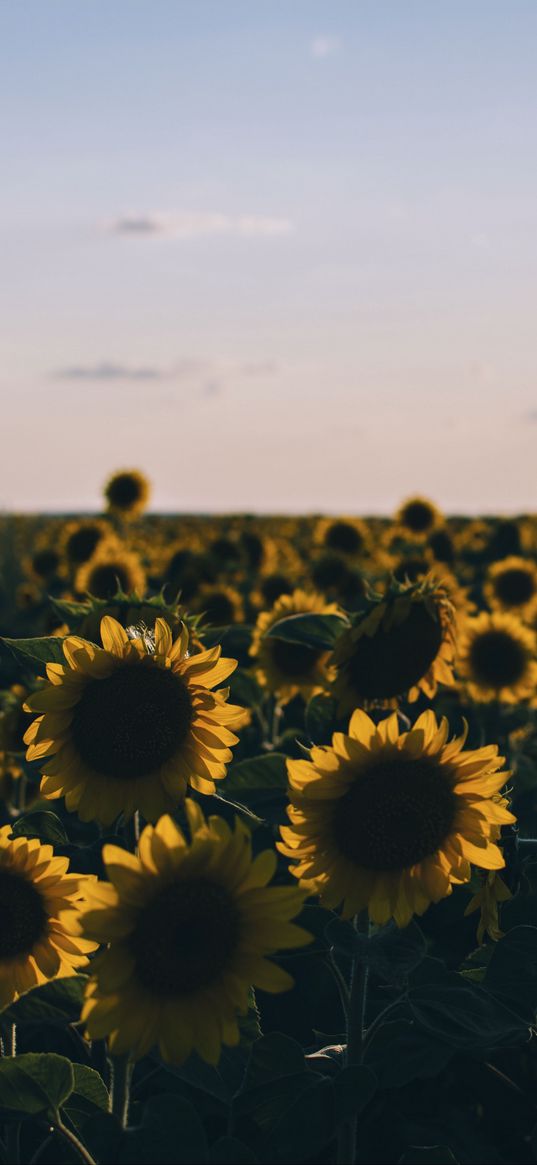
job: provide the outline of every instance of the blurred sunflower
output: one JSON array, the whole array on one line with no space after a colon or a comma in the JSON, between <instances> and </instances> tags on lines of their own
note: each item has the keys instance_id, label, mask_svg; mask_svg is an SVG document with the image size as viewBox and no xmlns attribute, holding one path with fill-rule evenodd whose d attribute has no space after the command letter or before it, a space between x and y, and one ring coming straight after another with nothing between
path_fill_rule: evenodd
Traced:
<instances>
[{"instance_id":1,"label":"blurred sunflower","mask_svg":"<svg viewBox=\"0 0 537 1165\"><path fill-rule=\"evenodd\" d=\"M433 530L442 525L444 520L436 506L429 499L419 496L413 496L405 501L398 510L395 516L396 528L406 535L410 535L415 538L427 538Z\"/></svg>"},{"instance_id":2,"label":"blurred sunflower","mask_svg":"<svg viewBox=\"0 0 537 1165\"><path fill-rule=\"evenodd\" d=\"M269 636L270 629L278 622L293 615L310 613L315 614L342 614L336 603L329 604L318 594L296 590L290 595L281 595L270 611L261 613L258 618L254 629L250 653L256 662L256 677L259 683L277 696L280 702L287 702L300 693L306 699L325 690L333 675L328 663L330 651Z\"/></svg>"},{"instance_id":3,"label":"blurred sunflower","mask_svg":"<svg viewBox=\"0 0 537 1165\"><path fill-rule=\"evenodd\" d=\"M339 518L320 518L314 532L314 541L325 550L342 554L350 558L358 558L366 556L370 549L370 537L367 524L359 518L343 517Z\"/></svg>"},{"instance_id":4,"label":"blurred sunflower","mask_svg":"<svg viewBox=\"0 0 537 1165\"><path fill-rule=\"evenodd\" d=\"M439 725L432 711L423 712L409 732L400 733L396 713L376 725L361 709L351 716L348 735L335 733L331 747L312 748L310 760L287 760L290 785L289 827L281 827L280 851L296 863L290 870L331 909L343 903L343 917L349 918L367 907L371 920L380 926L393 917L398 926L406 926L414 914L423 914L430 904L450 895L453 884L467 882L471 876L470 863L491 871L505 866L496 842L499 825L516 821L512 814L493 798L510 774L499 770L504 762L495 744L476 750L463 750L467 731L447 744L449 725L444 718Z\"/></svg>"},{"instance_id":5,"label":"blurred sunflower","mask_svg":"<svg viewBox=\"0 0 537 1165\"><path fill-rule=\"evenodd\" d=\"M39 840L20 836L12 839L10 825L0 828L0 1010L24 992L53 978L75 975L88 961L87 955L96 949L97 943L87 938L77 937L71 922L75 920L83 898L81 887L93 880L69 872L68 858L55 856L51 845L41 845ZM65 921L61 916L69 908L70 918Z\"/></svg>"},{"instance_id":6,"label":"blurred sunflower","mask_svg":"<svg viewBox=\"0 0 537 1165\"><path fill-rule=\"evenodd\" d=\"M97 599L109 600L115 597L119 589L125 594L137 593L142 594L146 587L146 575L138 557L114 540L108 540L99 545L94 555L77 570L75 578L75 590L80 595L91 595Z\"/></svg>"},{"instance_id":7,"label":"blurred sunflower","mask_svg":"<svg viewBox=\"0 0 537 1165\"><path fill-rule=\"evenodd\" d=\"M358 705L396 706L399 698L406 695L409 701L416 701L421 690L429 699L435 697L438 681L451 686L454 682L452 669L456 626L455 611L446 587L428 575L422 582L403 584L394 582L387 593L370 598L368 611L358 617L353 626L339 638L331 660L337 670L333 688L339 699L342 713Z\"/></svg>"},{"instance_id":8,"label":"blurred sunflower","mask_svg":"<svg viewBox=\"0 0 537 1165\"><path fill-rule=\"evenodd\" d=\"M75 636L67 636L63 645L66 664L47 664L48 685L27 699L26 710L41 713L25 734L28 761L43 760L41 791L46 798L64 797L68 811L76 810L82 820L97 820L108 826L121 812L129 818L138 809L148 821L182 802L189 784L202 793L213 793L215 780L223 778L232 755L229 746L238 742L230 727L242 718L243 709L226 703L227 691L210 691L235 670L236 661L222 658L220 646L189 657L189 637L186 627L174 644L168 624L161 618L156 621L152 644L148 634L132 639L116 620L106 616L101 623L102 648Z\"/></svg>"},{"instance_id":9,"label":"blurred sunflower","mask_svg":"<svg viewBox=\"0 0 537 1165\"><path fill-rule=\"evenodd\" d=\"M236 588L223 584L203 584L197 592L195 601L191 605L191 610L197 613L203 614L203 623L216 627L221 627L240 622L244 620L244 604L241 594Z\"/></svg>"},{"instance_id":10,"label":"blurred sunflower","mask_svg":"<svg viewBox=\"0 0 537 1165\"><path fill-rule=\"evenodd\" d=\"M60 551L71 569L75 569L92 558L98 546L105 541L110 540L112 532L108 523L102 519L96 518L67 521L60 531L59 545Z\"/></svg>"},{"instance_id":11,"label":"blurred sunflower","mask_svg":"<svg viewBox=\"0 0 537 1165\"><path fill-rule=\"evenodd\" d=\"M497 701L510 704L528 700L533 705L537 704L537 638L535 633L521 623L514 615L484 612L474 618L464 621L458 647L457 670L470 697L477 702Z\"/></svg>"},{"instance_id":12,"label":"blurred sunflower","mask_svg":"<svg viewBox=\"0 0 537 1165\"><path fill-rule=\"evenodd\" d=\"M251 837L243 822L236 820L233 832L222 818L210 817L206 822L200 809L189 797L185 805L191 836L190 845L171 817L163 816L154 828L148 825L141 835L138 858L118 847L105 845L103 854L110 883L98 883L90 890L88 908L79 922L82 935L110 946L95 959L82 1015L90 1039L108 1037L111 1052L142 1057L157 1043L164 1060L181 1065L194 1050L209 1064L218 1063L223 1045L237 1045L240 1037L236 1013L246 1014L251 984L269 992L285 991L293 985L290 975L266 957L280 948L298 948L311 941L311 935L290 921L300 910L306 894L296 886L267 886L276 869L276 854L267 850L252 860Z\"/></svg>"},{"instance_id":13,"label":"blurred sunflower","mask_svg":"<svg viewBox=\"0 0 537 1165\"><path fill-rule=\"evenodd\" d=\"M136 470L124 470L116 473L109 478L104 490L104 495L110 511L124 518L130 519L138 516L146 507L150 492L149 483L143 474Z\"/></svg>"},{"instance_id":14,"label":"blurred sunflower","mask_svg":"<svg viewBox=\"0 0 537 1165\"><path fill-rule=\"evenodd\" d=\"M489 567L484 587L484 595L489 605L495 610L510 611L524 619L531 620L537 611L537 566L532 561L515 556L511 556L503 560L496 562Z\"/></svg>"}]
</instances>

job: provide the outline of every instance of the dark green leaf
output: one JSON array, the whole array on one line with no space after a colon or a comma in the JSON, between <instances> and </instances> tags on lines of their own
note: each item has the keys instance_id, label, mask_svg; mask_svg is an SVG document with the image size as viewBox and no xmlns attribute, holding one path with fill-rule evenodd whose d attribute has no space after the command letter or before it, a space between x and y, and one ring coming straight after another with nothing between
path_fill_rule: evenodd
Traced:
<instances>
[{"instance_id":1,"label":"dark green leaf","mask_svg":"<svg viewBox=\"0 0 537 1165\"><path fill-rule=\"evenodd\" d=\"M0 639L0 643L8 647L17 660L25 670L40 675L44 675L46 670L46 663L50 662L61 663L65 662L63 651L63 639L59 637L42 637L23 639L4 638Z\"/></svg>"},{"instance_id":2,"label":"dark green leaf","mask_svg":"<svg viewBox=\"0 0 537 1165\"><path fill-rule=\"evenodd\" d=\"M434 1145L436 1146L416 1147L412 1147L407 1150L400 1159L399 1165L457 1165L457 1160L449 1148L443 1145Z\"/></svg>"},{"instance_id":3,"label":"dark green leaf","mask_svg":"<svg viewBox=\"0 0 537 1165\"><path fill-rule=\"evenodd\" d=\"M332 1078L335 1096L336 1123L339 1124L361 1113L372 1098L377 1088L376 1077L368 1067L361 1065L345 1067Z\"/></svg>"},{"instance_id":4,"label":"dark green leaf","mask_svg":"<svg viewBox=\"0 0 537 1165\"><path fill-rule=\"evenodd\" d=\"M51 1119L71 1095L74 1085L74 1075L72 1063L64 1057L51 1053L34 1054L28 1053L13 1058L7 1057L0 1060L0 1108L11 1114L19 1114L21 1118L43 1114L47 1114Z\"/></svg>"},{"instance_id":5,"label":"dark green leaf","mask_svg":"<svg viewBox=\"0 0 537 1165\"><path fill-rule=\"evenodd\" d=\"M121 1165L204 1165L208 1160L208 1147L202 1122L193 1106L186 1100L174 1094L161 1094L150 1098L146 1103L141 1126L129 1130L122 1139L118 1159Z\"/></svg>"},{"instance_id":6,"label":"dark green leaf","mask_svg":"<svg viewBox=\"0 0 537 1165\"><path fill-rule=\"evenodd\" d=\"M320 615L314 614L298 614L283 619L271 626L264 638L276 638L310 647L314 649L332 649L342 633L349 625L347 620L333 614Z\"/></svg>"},{"instance_id":7,"label":"dark green leaf","mask_svg":"<svg viewBox=\"0 0 537 1165\"><path fill-rule=\"evenodd\" d=\"M306 1067L304 1055L302 1048L296 1041L280 1033L276 1032L264 1036L253 1045L250 1055L243 1086L243 1091L262 1085L276 1079L306 1072Z\"/></svg>"},{"instance_id":8,"label":"dark green leaf","mask_svg":"<svg viewBox=\"0 0 537 1165\"><path fill-rule=\"evenodd\" d=\"M411 1012L419 1026L455 1048L486 1048L524 1042L529 1036L528 1025L516 1014L478 985L470 982L459 975L451 974L440 984L427 984L411 989L408 996Z\"/></svg>"},{"instance_id":9,"label":"dark green leaf","mask_svg":"<svg viewBox=\"0 0 537 1165\"><path fill-rule=\"evenodd\" d=\"M20 1026L41 1023L65 1025L79 1020L85 986L87 982L87 976L77 975L71 977L58 979L35 988L24 994L6 1010L2 1014L2 1022L15 1023Z\"/></svg>"},{"instance_id":10,"label":"dark green leaf","mask_svg":"<svg viewBox=\"0 0 537 1165\"><path fill-rule=\"evenodd\" d=\"M400 1087L416 1079L425 1079L437 1076L454 1055L454 1049L420 1029L411 1021L401 1019L385 1022L379 1027L367 1043L364 1060L366 1065L373 1071L382 1089Z\"/></svg>"},{"instance_id":11,"label":"dark green leaf","mask_svg":"<svg viewBox=\"0 0 537 1165\"><path fill-rule=\"evenodd\" d=\"M65 1106L65 1110L71 1119L77 1125L81 1116L94 1115L96 1110L109 1112L110 1097L107 1089L99 1073L88 1066L75 1063L73 1067L74 1075L74 1088Z\"/></svg>"},{"instance_id":12,"label":"dark green leaf","mask_svg":"<svg viewBox=\"0 0 537 1165\"><path fill-rule=\"evenodd\" d=\"M219 786L224 795L245 799L260 792L285 793L288 785L288 781L285 755L280 753L269 753L250 758L231 765L226 778Z\"/></svg>"},{"instance_id":13,"label":"dark green leaf","mask_svg":"<svg viewBox=\"0 0 537 1165\"><path fill-rule=\"evenodd\" d=\"M41 810L24 814L15 821L12 827L13 836L23 836L37 838L44 843L63 846L70 843L61 820L54 813L47 810Z\"/></svg>"},{"instance_id":14,"label":"dark green leaf","mask_svg":"<svg viewBox=\"0 0 537 1165\"><path fill-rule=\"evenodd\" d=\"M494 947L484 978L484 987L515 1011L525 1017L529 1023L533 1024L537 1007L537 927L522 925L511 929Z\"/></svg>"},{"instance_id":15,"label":"dark green leaf","mask_svg":"<svg viewBox=\"0 0 537 1165\"><path fill-rule=\"evenodd\" d=\"M212 1165L257 1165L257 1159L250 1148L236 1138L227 1136L221 1138L212 1145L209 1159Z\"/></svg>"}]
</instances>

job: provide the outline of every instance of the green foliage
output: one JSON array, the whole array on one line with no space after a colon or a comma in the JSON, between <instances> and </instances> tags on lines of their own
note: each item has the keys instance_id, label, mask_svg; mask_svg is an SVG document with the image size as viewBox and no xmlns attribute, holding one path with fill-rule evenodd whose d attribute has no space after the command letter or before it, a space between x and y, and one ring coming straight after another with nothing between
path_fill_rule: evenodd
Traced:
<instances>
[{"instance_id":1,"label":"green foliage","mask_svg":"<svg viewBox=\"0 0 537 1165\"><path fill-rule=\"evenodd\" d=\"M272 625L266 633L265 638L275 638L317 649L331 650L344 630L348 627L348 620L334 614L297 614L285 618Z\"/></svg>"}]
</instances>

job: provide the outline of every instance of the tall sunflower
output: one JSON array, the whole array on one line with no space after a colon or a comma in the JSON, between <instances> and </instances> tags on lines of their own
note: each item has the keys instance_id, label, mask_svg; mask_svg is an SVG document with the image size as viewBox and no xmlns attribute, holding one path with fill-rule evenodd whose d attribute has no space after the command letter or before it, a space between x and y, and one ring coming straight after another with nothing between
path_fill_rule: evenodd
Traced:
<instances>
[{"instance_id":1,"label":"tall sunflower","mask_svg":"<svg viewBox=\"0 0 537 1165\"><path fill-rule=\"evenodd\" d=\"M150 492L149 482L142 473L136 470L124 470L117 472L111 476L105 486L104 493L110 511L124 518L130 519L138 516L146 507Z\"/></svg>"},{"instance_id":2,"label":"tall sunflower","mask_svg":"<svg viewBox=\"0 0 537 1165\"><path fill-rule=\"evenodd\" d=\"M427 538L433 530L443 524L443 518L436 506L431 501L424 497L417 495L406 500L399 508L395 517L395 523L403 534L419 538Z\"/></svg>"},{"instance_id":3,"label":"tall sunflower","mask_svg":"<svg viewBox=\"0 0 537 1165\"><path fill-rule=\"evenodd\" d=\"M416 583L393 583L385 594L373 596L369 601L368 608L338 640L332 658L337 671L333 687L343 713L357 706L396 706L399 698L406 696L413 703L422 691L430 698L435 697L438 681L448 685L453 685L452 664L454 653L456 623L455 610L445 585L428 576Z\"/></svg>"},{"instance_id":4,"label":"tall sunflower","mask_svg":"<svg viewBox=\"0 0 537 1165\"><path fill-rule=\"evenodd\" d=\"M97 883L89 895L88 908L78 923L84 937L110 945L92 963L92 976L82 1014L89 1038L108 1038L111 1052L142 1057L156 1043L165 1061L180 1064L194 1051L212 1065L218 1062L223 1044L234 1045L239 1041L237 1014L246 1014L251 984L270 992L285 991L294 984L289 974L266 957L281 948L297 948L309 942L312 936L290 921L302 907L306 892L295 886L267 886L276 869L276 854L267 850L252 860L251 835L239 819L232 830L220 817L210 817L206 823L200 808L189 797L185 804L191 837L190 845L170 817L164 815L154 827L147 826L140 837L138 858L113 845L105 845L103 854L110 883Z\"/></svg>"},{"instance_id":5,"label":"tall sunflower","mask_svg":"<svg viewBox=\"0 0 537 1165\"><path fill-rule=\"evenodd\" d=\"M228 690L211 691L235 669L236 661L222 658L220 646L189 656L189 639L186 627L174 643L166 621L156 619L153 643L148 634L132 639L118 622L107 615L101 622L102 648L73 635L64 639L65 664L47 664L48 685L30 697L24 708L40 714L25 734L28 760L42 760L42 794L49 799L64 796L68 811L76 810L82 820L97 820L108 826L120 813L130 817L137 809L150 821L181 802L189 784L202 793L214 793L214 781L223 778L237 738L229 729L242 719L243 709L226 703Z\"/></svg>"},{"instance_id":6,"label":"tall sunflower","mask_svg":"<svg viewBox=\"0 0 537 1165\"><path fill-rule=\"evenodd\" d=\"M311 760L289 760L287 764L290 784L290 827L281 827L282 843L277 847L294 862L291 872L319 894L326 907L343 906L343 917L351 917L366 907L373 922L380 925L393 918L398 926L406 926L414 914L423 914L429 905L452 893L452 885L469 881L471 863L488 870L503 868L505 862L496 843L499 825L516 820L501 801L493 799L510 774L498 771L504 763L495 744L473 751L463 749L467 732L447 743L449 725L444 718L439 725L431 710L422 714L409 732L400 733L395 713L376 726L363 710L356 710L351 717L348 734L334 734L331 747L311 749Z\"/></svg>"},{"instance_id":7,"label":"tall sunflower","mask_svg":"<svg viewBox=\"0 0 537 1165\"><path fill-rule=\"evenodd\" d=\"M537 638L534 632L524 626L516 616L495 612L491 614L483 612L475 618L468 618L463 625L458 647L457 670L470 697L477 702L497 701L510 704L528 700L533 704L537 704Z\"/></svg>"},{"instance_id":8,"label":"tall sunflower","mask_svg":"<svg viewBox=\"0 0 537 1165\"><path fill-rule=\"evenodd\" d=\"M367 523L358 518L343 517L339 518L320 518L314 532L314 541L328 551L340 553L351 558L362 558L370 553L371 545L370 535Z\"/></svg>"},{"instance_id":9,"label":"tall sunflower","mask_svg":"<svg viewBox=\"0 0 537 1165\"><path fill-rule=\"evenodd\" d=\"M270 610L259 615L254 630L250 654L255 659L257 680L260 684L277 695L280 701L287 702L300 693L307 699L315 694L325 690L333 674L328 665L330 651L278 639L269 635L271 627L285 618L299 614L341 614L340 608L334 603L328 604L321 595L296 589L291 595L282 595Z\"/></svg>"},{"instance_id":10,"label":"tall sunflower","mask_svg":"<svg viewBox=\"0 0 537 1165\"><path fill-rule=\"evenodd\" d=\"M489 605L495 610L508 611L530 621L537 611L537 566L530 560L515 556L511 556L494 563L489 568L484 587L484 595Z\"/></svg>"},{"instance_id":11,"label":"tall sunflower","mask_svg":"<svg viewBox=\"0 0 537 1165\"><path fill-rule=\"evenodd\" d=\"M20 836L12 839L10 825L0 828L0 1010L24 992L51 979L75 975L88 961L87 955L96 949L97 943L89 938L77 937L76 917L83 899L82 887L93 880L80 875L68 873L69 863L68 858L55 856L51 845L41 845L39 840ZM61 913L69 909L69 917L64 919Z\"/></svg>"}]
</instances>

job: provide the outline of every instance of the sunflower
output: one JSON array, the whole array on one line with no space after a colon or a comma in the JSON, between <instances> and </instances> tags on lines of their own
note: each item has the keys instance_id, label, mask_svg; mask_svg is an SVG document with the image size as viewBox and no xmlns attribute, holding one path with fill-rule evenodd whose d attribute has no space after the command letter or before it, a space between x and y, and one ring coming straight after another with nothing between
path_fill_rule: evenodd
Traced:
<instances>
[{"instance_id":1,"label":"sunflower","mask_svg":"<svg viewBox=\"0 0 537 1165\"><path fill-rule=\"evenodd\" d=\"M75 920L83 898L82 887L93 879L68 873L69 863L68 858L55 856L51 845L41 845L38 839L20 836L12 838L10 825L0 828L0 1010L8 1005L22 993L53 978L75 975L88 961L87 955L96 949L97 943L90 939L77 937L70 920ZM69 908L70 919L65 920L59 916Z\"/></svg>"},{"instance_id":2,"label":"sunflower","mask_svg":"<svg viewBox=\"0 0 537 1165\"><path fill-rule=\"evenodd\" d=\"M203 613L203 623L217 627L221 627L242 622L244 618L244 606L242 596L236 588L223 584L207 584L201 585L197 593L195 601L191 605L192 611Z\"/></svg>"},{"instance_id":3,"label":"sunflower","mask_svg":"<svg viewBox=\"0 0 537 1165\"><path fill-rule=\"evenodd\" d=\"M150 492L150 484L143 474L136 470L123 470L116 473L110 477L104 488L104 495L111 512L128 519L137 517L146 507Z\"/></svg>"},{"instance_id":4,"label":"sunflower","mask_svg":"<svg viewBox=\"0 0 537 1165\"><path fill-rule=\"evenodd\" d=\"M400 733L395 712L377 726L360 708L351 717L348 735L335 733L331 747L311 749L311 760L287 760L291 803L288 810L291 826L281 828L282 841L277 848L294 862L292 873L306 882L328 908L343 904L343 917L351 917L367 907L371 920L380 926L393 917L398 926L406 926L414 914L423 914L429 905L450 894L453 884L467 882L471 876L470 863L492 871L505 865L496 841L499 825L516 820L503 803L493 799L510 774L498 771L504 763L495 744L473 751L463 749L467 732L447 743L449 725L444 718L439 725L431 710L422 714L408 732Z\"/></svg>"},{"instance_id":5,"label":"sunflower","mask_svg":"<svg viewBox=\"0 0 537 1165\"><path fill-rule=\"evenodd\" d=\"M332 657L337 672L333 687L343 713L358 705L396 706L398 699L406 695L410 702L416 701L421 690L429 698L434 698L439 681L447 685L454 684L452 669L456 623L455 610L445 585L428 576L416 584L393 584L385 594L371 597L368 611L358 617L353 626L339 638Z\"/></svg>"},{"instance_id":6,"label":"sunflower","mask_svg":"<svg viewBox=\"0 0 537 1165\"><path fill-rule=\"evenodd\" d=\"M339 553L351 558L362 558L370 552L370 537L367 524L358 518L346 517L319 519L314 534L314 541L327 551Z\"/></svg>"},{"instance_id":7,"label":"sunflower","mask_svg":"<svg viewBox=\"0 0 537 1165\"><path fill-rule=\"evenodd\" d=\"M235 670L236 661L220 658L220 646L189 657L189 637L186 627L174 644L167 622L157 618L152 644L148 634L131 639L124 628L109 616L101 621L102 648L73 635L66 638L63 645L66 664L47 664L48 686L31 696L24 708L40 714L25 734L28 761L43 760L41 792L47 798L65 797L67 810L77 810L82 820L97 820L108 826L121 812L128 817L139 809L147 820L155 820L161 812L179 805L189 784L202 793L213 793L215 780L223 778L232 755L229 746L238 742L230 728L242 717L243 709L226 703L227 691L210 691Z\"/></svg>"},{"instance_id":8,"label":"sunflower","mask_svg":"<svg viewBox=\"0 0 537 1165\"><path fill-rule=\"evenodd\" d=\"M433 530L442 525L444 520L438 509L430 500L417 495L406 500L397 511L395 518L395 522L401 533L419 538L427 538Z\"/></svg>"},{"instance_id":9,"label":"sunflower","mask_svg":"<svg viewBox=\"0 0 537 1165\"><path fill-rule=\"evenodd\" d=\"M531 620L537 610L537 566L531 561L514 555L490 565L484 587L484 595L490 607L502 611L510 611L524 619Z\"/></svg>"},{"instance_id":10,"label":"sunflower","mask_svg":"<svg viewBox=\"0 0 537 1165\"><path fill-rule=\"evenodd\" d=\"M306 892L295 886L266 886L276 870L276 854L266 850L253 860L249 830L237 819L233 830L219 817L210 817L206 823L200 808L189 797L185 804L191 837L190 845L170 816L161 817L155 827L147 826L140 837L138 858L111 844L102 849L110 883L96 883L88 894L88 907L78 923L83 936L110 945L92 963L92 975L82 1013L89 1039L108 1037L111 1052L141 1058L157 1043L164 1060L181 1065L194 1050L211 1065L218 1062L223 1044L236 1045L240 1039L237 1014L246 1014L251 984L270 992L286 991L294 984L289 974L265 957L281 948L298 948L309 942L312 936L290 921L302 907Z\"/></svg>"},{"instance_id":11,"label":"sunflower","mask_svg":"<svg viewBox=\"0 0 537 1165\"><path fill-rule=\"evenodd\" d=\"M71 569L75 569L92 558L99 545L111 539L111 532L110 525L105 521L96 517L66 522L61 531L60 540L60 549Z\"/></svg>"},{"instance_id":12,"label":"sunflower","mask_svg":"<svg viewBox=\"0 0 537 1165\"><path fill-rule=\"evenodd\" d=\"M80 595L90 595L98 599L109 600L115 597L118 592L142 594L146 587L146 576L138 556L127 550L119 543L114 540L108 540L99 545L94 555L77 570L75 578L75 590Z\"/></svg>"},{"instance_id":13,"label":"sunflower","mask_svg":"<svg viewBox=\"0 0 537 1165\"><path fill-rule=\"evenodd\" d=\"M477 938L479 945L483 944L486 933L494 941L499 941L503 936L499 923L499 904L512 898L511 892L494 869L480 875L480 886L465 909L465 917L479 910L480 916L477 931Z\"/></svg>"},{"instance_id":14,"label":"sunflower","mask_svg":"<svg viewBox=\"0 0 537 1165\"><path fill-rule=\"evenodd\" d=\"M300 693L307 699L325 690L333 675L328 663L330 651L269 636L270 628L285 618L300 614L342 614L336 603L328 604L319 594L296 590L290 595L281 595L270 611L261 613L258 618L254 629L250 654L256 660L256 677L259 683L277 696L280 702L287 702Z\"/></svg>"},{"instance_id":15,"label":"sunflower","mask_svg":"<svg viewBox=\"0 0 537 1165\"><path fill-rule=\"evenodd\" d=\"M460 639L457 665L459 674L470 697L477 702L490 702L517 703L528 700L533 705L537 704L537 638L534 632L525 626L513 615L495 612L491 614L483 612L475 618L469 618L464 622Z\"/></svg>"}]
</instances>

